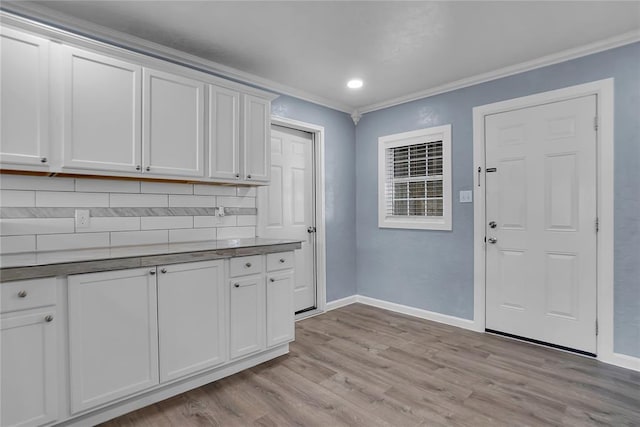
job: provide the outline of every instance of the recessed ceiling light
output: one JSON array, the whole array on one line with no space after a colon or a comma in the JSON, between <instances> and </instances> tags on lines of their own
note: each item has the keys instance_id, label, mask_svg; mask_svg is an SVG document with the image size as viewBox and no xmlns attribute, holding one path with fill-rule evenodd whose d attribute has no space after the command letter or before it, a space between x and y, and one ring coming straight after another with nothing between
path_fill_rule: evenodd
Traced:
<instances>
[{"instance_id":1,"label":"recessed ceiling light","mask_svg":"<svg viewBox=\"0 0 640 427\"><path fill-rule=\"evenodd\" d=\"M347 83L347 87L353 89L357 89L362 87L363 85L363 81L360 79L352 79Z\"/></svg>"}]
</instances>

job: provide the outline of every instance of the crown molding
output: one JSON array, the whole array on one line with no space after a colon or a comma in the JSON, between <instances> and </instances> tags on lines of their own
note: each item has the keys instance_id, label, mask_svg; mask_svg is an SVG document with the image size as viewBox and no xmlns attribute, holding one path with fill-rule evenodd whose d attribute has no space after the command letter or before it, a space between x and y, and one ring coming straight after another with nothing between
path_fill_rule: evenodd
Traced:
<instances>
[{"instance_id":1,"label":"crown molding","mask_svg":"<svg viewBox=\"0 0 640 427\"><path fill-rule=\"evenodd\" d=\"M640 30L635 30L610 38L545 56L532 60L480 74L410 94L385 101L368 105L357 109L361 115L367 113L383 109L432 96L490 81L510 76L532 70L578 58L640 41Z\"/></svg>"},{"instance_id":2,"label":"crown molding","mask_svg":"<svg viewBox=\"0 0 640 427\"><path fill-rule=\"evenodd\" d=\"M83 20L71 17L38 4L14 1L1 3L0 10L5 17L9 16L17 20L22 20L24 25L35 24L41 29L57 32L60 30L89 39L145 54L200 70L221 77L227 78L241 83L255 86L262 89L293 97L332 109L351 114L354 107L337 102L246 72L147 40Z\"/></svg>"}]
</instances>

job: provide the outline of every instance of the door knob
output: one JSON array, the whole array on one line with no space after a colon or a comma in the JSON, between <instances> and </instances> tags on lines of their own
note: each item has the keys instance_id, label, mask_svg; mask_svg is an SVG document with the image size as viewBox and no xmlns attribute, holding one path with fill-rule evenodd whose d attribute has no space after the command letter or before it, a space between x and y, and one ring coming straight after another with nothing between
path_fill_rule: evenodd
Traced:
<instances>
[{"instance_id":1,"label":"door knob","mask_svg":"<svg viewBox=\"0 0 640 427\"><path fill-rule=\"evenodd\" d=\"M494 244L497 243L497 238L491 237L487 239L488 243Z\"/></svg>"},{"instance_id":2,"label":"door knob","mask_svg":"<svg viewBox=\"0 0 640 427\"><path fill-rule=\"evenodd\" d=\"M493 229L495 229L497 227L497 223L494 221L490 221L489 223L489 227Z\"/></svg>"}]
</instances>

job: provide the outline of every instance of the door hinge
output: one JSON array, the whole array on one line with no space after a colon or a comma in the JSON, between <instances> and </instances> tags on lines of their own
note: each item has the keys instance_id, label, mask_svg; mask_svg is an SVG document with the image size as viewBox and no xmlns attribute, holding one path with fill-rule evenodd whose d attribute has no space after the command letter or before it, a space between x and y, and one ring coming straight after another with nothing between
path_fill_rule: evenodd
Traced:
<instances>
[{"instance_id":1,"label":"door hinge","mask_svg":"<svg viewBox=\"0 0 640 427\"><path fill-rule=\"evenodd\" d=\"M598 118L596 115L594 118L594 130L597 131L598 129Z\"/></svg>"},{"instance_id":2,"label":"door hinge","mask_svg":"<svg viewBox=\"0 0 640 427\"><path fill-rule=\"evenodd\" d=\"M597 337L599 333L599 328L598 321L596 318L595 327L595 333Z\"/></svg>"},{"instance_id":3,"label":"door hinge","mask_svg":"<svg viewBox=\"0 0 640 427\"><path fill-rule=\"evenodd\" d=\"M599 218L596 218L595 221L595 231L598 232L599 232Z\"/></svg>"}]
</instances>

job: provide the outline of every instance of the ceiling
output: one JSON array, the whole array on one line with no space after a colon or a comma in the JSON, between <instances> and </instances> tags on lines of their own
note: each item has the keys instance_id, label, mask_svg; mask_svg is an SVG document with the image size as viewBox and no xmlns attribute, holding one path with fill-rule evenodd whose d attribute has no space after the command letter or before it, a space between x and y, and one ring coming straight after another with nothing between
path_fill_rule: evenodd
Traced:
<instances>
[{"instance_id":1,"label":"ceiling","mask_svg":"<svg viewBox=\"0 0 640 427\"><path fill-rule=\"evenodd\" d=\"M173 48L276 83L276 89L346 111L370 109L454 82L611 38L640 29L640 2L593 1L589 2L529 1L524 2L452 1L396 2L335 1L331 2L276 1L43 1L20 3L59 17L72 17ZM346 83L352 76L364 79L364 87L358 90L347 89Z\"/></svg>"}]
</instances>

